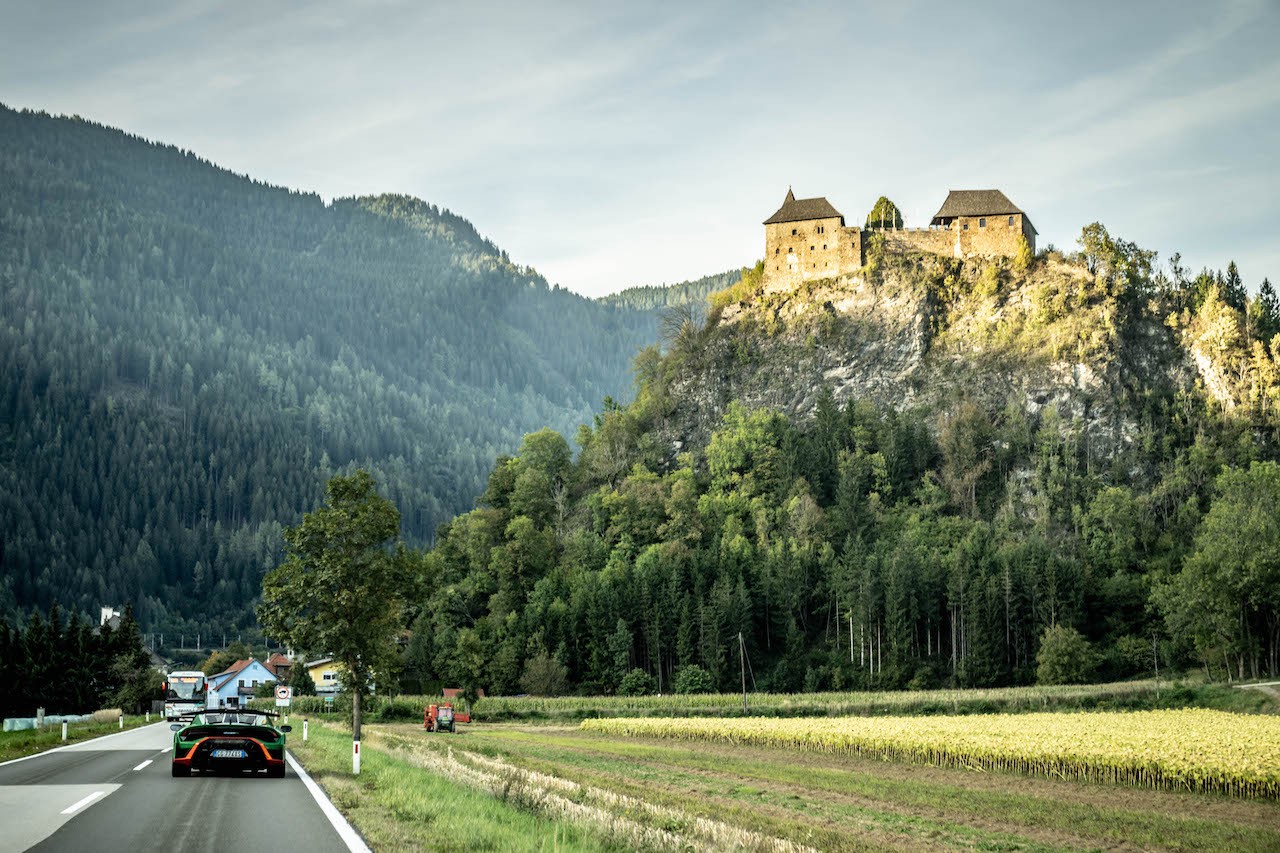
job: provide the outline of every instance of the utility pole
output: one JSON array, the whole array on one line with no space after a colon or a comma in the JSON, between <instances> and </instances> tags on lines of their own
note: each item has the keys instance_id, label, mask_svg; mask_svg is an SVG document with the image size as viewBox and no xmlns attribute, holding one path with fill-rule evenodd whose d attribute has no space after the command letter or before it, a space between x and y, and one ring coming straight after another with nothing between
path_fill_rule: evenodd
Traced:
<instances>
[{"instance_id":1,"label":"utility pole","mask_svg":"<svg viewBox=\"0 0 1280 853\"><path fill-rule=\"evenodd\" d=\"M745 645L742 632L739 632L740 658L741 681L743 697L743 705L744 715L748 713L748 707L745 677Z\"/></svg>"}]
</instances>

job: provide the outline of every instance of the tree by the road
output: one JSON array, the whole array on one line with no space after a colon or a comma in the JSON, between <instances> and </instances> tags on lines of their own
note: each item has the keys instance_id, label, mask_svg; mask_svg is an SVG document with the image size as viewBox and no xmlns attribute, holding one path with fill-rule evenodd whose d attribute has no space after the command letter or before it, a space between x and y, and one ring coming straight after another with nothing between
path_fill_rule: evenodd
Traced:
<instances>
[{"instance_id":1,"label":"tree by the road","mask_svg":"<svg viewBox=\"0 0 1280 853\"><path fill-rule=\"evenodd\" d=\"M360 740L362 699L374 679L385 679L396 658L395 634L399 630L408 582L408 559L399 538L400 515L393 503L377 493L373 477L363 469L349 477L336 476L328 482L326 505L305 515L298 526L285 529L286 559L263 578L263 603L257 608L264 631L296 647L328 652L340 665L344 686L353 699L353 740Z\"/></svg>"}]
</instances>

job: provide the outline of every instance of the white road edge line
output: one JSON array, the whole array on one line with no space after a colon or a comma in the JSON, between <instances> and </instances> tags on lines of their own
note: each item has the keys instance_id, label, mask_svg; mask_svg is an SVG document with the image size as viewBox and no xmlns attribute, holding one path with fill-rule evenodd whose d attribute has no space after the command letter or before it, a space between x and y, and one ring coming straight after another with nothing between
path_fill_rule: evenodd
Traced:
<instances>
[{"instance_id":1,"label":"white road edge line","mask_svg":"<svg viewBox=\"0 0 1280 853\"><path fill-rule=\"evenodd\" d=\"M135 771L140 771L152 763L152 759L149 759L144 761L132 769Z\"/></svg>"},{"instance_id":2,"label":"white road edge line","mask_svg":"<svg viewBox=\"0 0 1280 853\"><path fill-rule=\"evenodd\" d=\"M289 765L304 784L351 853L372 853L371 850L347 820L332 803L292 754L286 751L286 758Z\"/></svg>"},{"instance_id":3,"label":"white road edge line","mask_svg":"<svg viewBox=\"0 0 1280 853\"><path fill-rule=\"evenodd\" d=\"M66 815L70 815L74 813L98 799L104 796L106 791L96 791L70 806L62 811L61 814Z\"/></svg>"},{"instance_id":4,"label":"white road edge line","mask_svg":"<svg viewBox=\"0 0 1280 853\"><path fill-rule=\"evenodd\" d=\"M0 767L6 766L52 754L97 741L120 736L144 730L149 727L144 725L122 731L113 732L109 734L72 743L6 761L0 763ZM153 723L152 727L160 723Z\"/></svg>"},{"instance_id":5,"label":"white road edge line","mask_svg":"<svg viewBox=\"0 0 1280 853\"><path fill-rule=\"evenodd\" d=\"M161 750L161 754L169 752L172 748L172 745L170 745Z\"/></svg>"}]
</instances>

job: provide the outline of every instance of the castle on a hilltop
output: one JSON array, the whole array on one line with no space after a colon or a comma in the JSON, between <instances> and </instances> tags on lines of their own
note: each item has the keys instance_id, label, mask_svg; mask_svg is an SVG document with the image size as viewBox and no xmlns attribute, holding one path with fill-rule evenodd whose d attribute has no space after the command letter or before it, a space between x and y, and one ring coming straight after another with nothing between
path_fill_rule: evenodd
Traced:
<instances>
[{"instance_id":1,"label":"castle on a hilltop","mask_svg":"<svg viewBox=\"0 0 1280 853\"><path fill-rule=\"evenodd\" d=\"M790 189L779 210L765 221L766 239L764 272L766 281L781 283L827 278L854 272L865 263L865 235L883 233L887 249L902 251L921 251L961 258L969 256L1016 256L1024 238L1034 253L1036 232L1026 214L1012 203L1000 190L951 190L928 228L868 230L846 225L844 217L823 197L797 200Z\"/></svg>"}]
</instances>

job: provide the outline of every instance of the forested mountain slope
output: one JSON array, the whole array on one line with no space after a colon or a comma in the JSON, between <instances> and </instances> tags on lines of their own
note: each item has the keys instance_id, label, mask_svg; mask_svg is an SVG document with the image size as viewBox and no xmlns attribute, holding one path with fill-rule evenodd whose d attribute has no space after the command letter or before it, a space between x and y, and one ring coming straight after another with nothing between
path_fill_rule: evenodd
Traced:
<instances>
[{"instance_id":1,"label":"forested mountain slope","mask_svg":"<svg viewBox=\"0 0 1280 853\"><path fill-rule=\"evenodd\" d=\"M1280 307L1269 283L1251 299L1234 269L1190 277L1175 259L1163 272L1150 254L1094 225L1083 230L1080 254L965 261L888 250L874 237L861 273L793 288L765 286L758 267L712 298L708 319L668 327L665 351L649 348L636 360L639 392L630 406L610 408L577 436L582 452L574 459L564 438L548 431L528 437L515 458L500 459L478 508L452 521L427 558L431 595L422 602L405 668L408 679L482 685L491 691L671 689L699 666L721 690L738 685L740 633L756 687L770 690L999 684L1125 677L1173 665L1202 665L1218 676L1277 673L1280 637Z\"/></svg>"},{"instance_id":2,"label":"forested mountain slope","mask_svg":"<svg viewBox=\"0 0 1280 853\"><path fill-rule=\"evenodd\" d=\"M635 350L653 339L652 315L598 303L549 285L534 271L514 264L464 219L415 199L391 196L323 201L235 175L186 152L91 123L0 109L0 614L54 604L82 612L132 602L143 629L229 629L254 622L248 606L260 593L261 574L276 560L280 529L319 501L327 475L348 465L367 466L402 509L408 541L425 543L438 524L474 501L497 454L514 449L523 434L549 424L565 432L590 419L604 397L629 398Z\"/></svg>"},{"instance_id":3,"label":"forested mountain slope","mask_svg":"<svg viewBox=\"0 0 1280 853\"><path fill-rule=\"evenodd\" d=\"M741 277L741 270L737 269L669 285L651 285L635 286L601 297L599 301L612 305L659 312L664 309L692 305L700 309L705 305L707 299L712 293L726 289Z\"/></svg>"}]
</instances>

